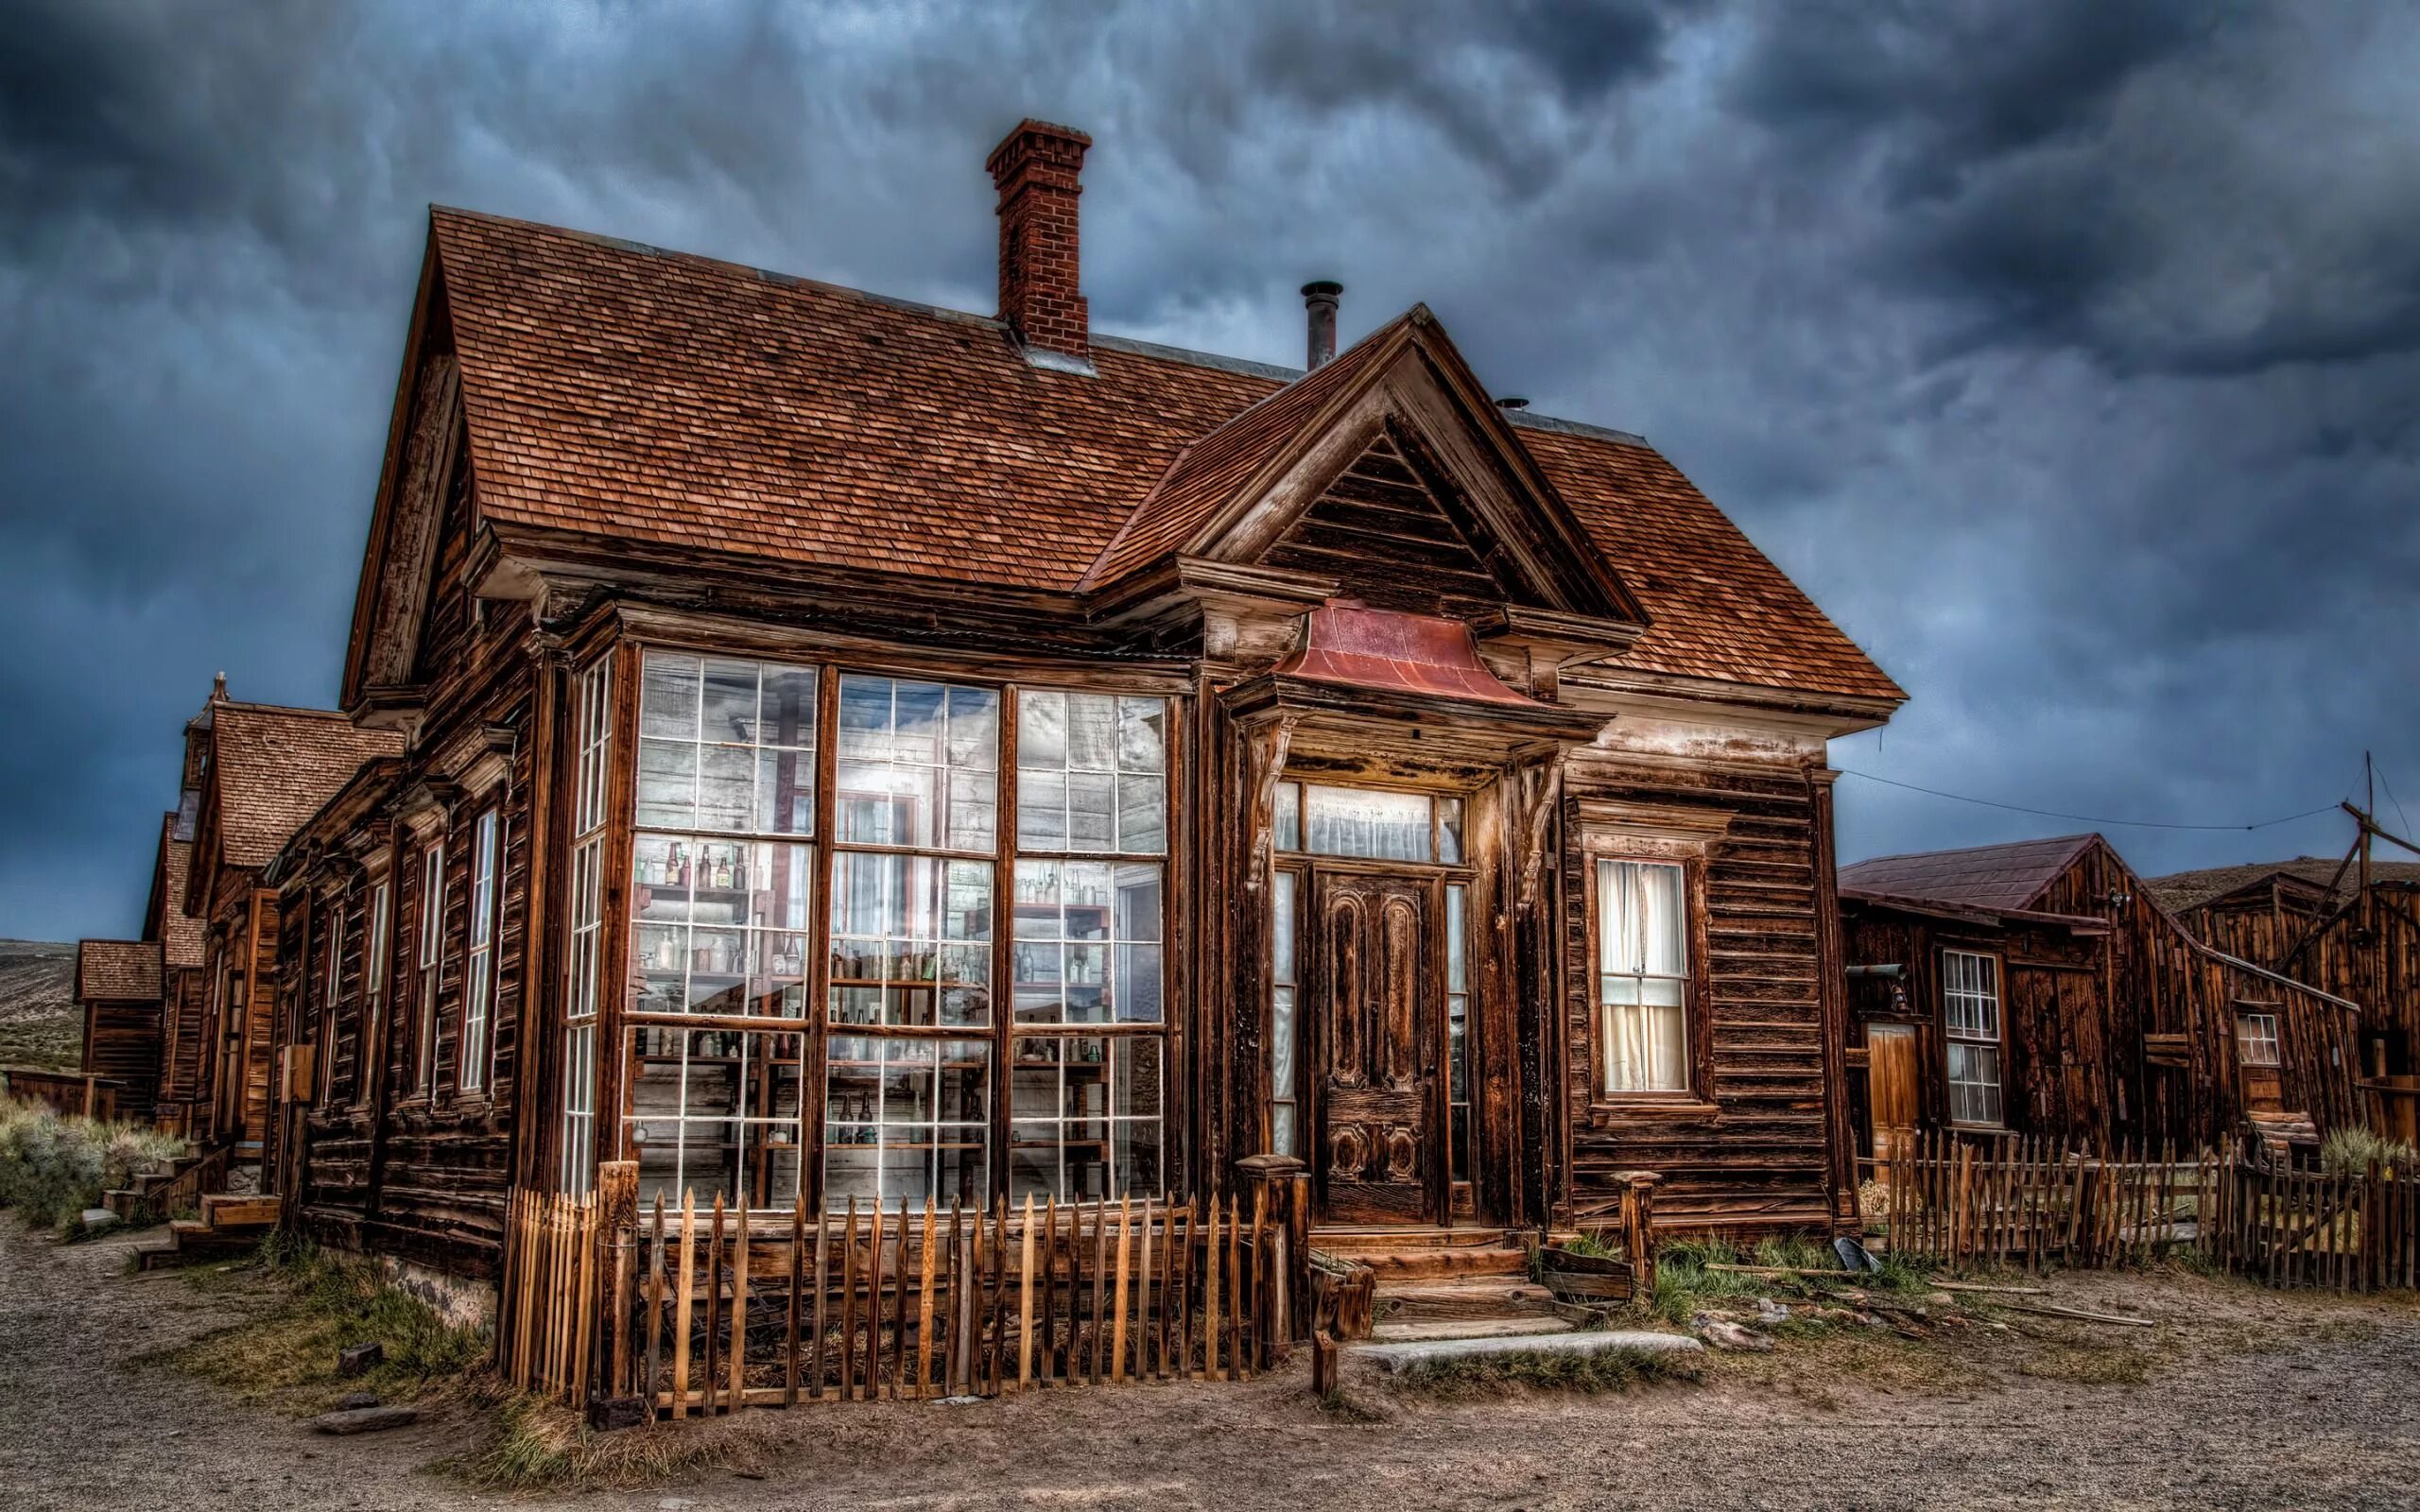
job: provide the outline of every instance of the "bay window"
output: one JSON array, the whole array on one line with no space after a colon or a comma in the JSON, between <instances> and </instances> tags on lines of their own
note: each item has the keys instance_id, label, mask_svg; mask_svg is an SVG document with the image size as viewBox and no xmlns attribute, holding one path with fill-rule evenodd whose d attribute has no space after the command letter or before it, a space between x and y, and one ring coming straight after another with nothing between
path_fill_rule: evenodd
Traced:
<instances>
[{"instance_id":1,"label":"bay window","mask_svg":"<svg viewBox=\"0 0 2420 1512\"><path fill-rule=\"evenodd\" d=\"M1159 1192L1164 1189L1165 992L1165 863L1168 838L1167 705L1162 698L1022 688L1017 693L1017 820L1010 959L1009 1194L1012 1202L1029 1194L1071 1199Z\"/></svg>"},{"instance_id":2,"label":"bay window","mask_svg":"<svg viewBox=\"0 0 2420 1512\"><path fill-rule=\"evenodd\" d=\"M994 1016L992 990L1000 696L992 690L850 674L838 679L824 1101L824 1188L827 1206L857 1198L890 1206L957 1200L980 1207L989 1197Z\"/></svg>"},{"instance_id":3,"label":"bay window","mask_svg":"<svg viewBox=\"0 0 2420 1512\"><path fill-rule=\"evenodd\" d=\"M1599 859L1593 870L1599 1089L1601 1095L1685 1092L1689 1088L1687 915L1685 868L1670 862Z\"/></svg>"},{"instance_id":4,"label":"bay window","mask_svg":"<svg viewBox=\"0 0 2420 1512\"><path fill-rule=\"evenodd\" d=\"M1161 1191L1166 1054L1165 866L1170 825L1166 701L1156 697L986 687L652 648L640 652L627 945L627 1146L639 1167L642 1203L658 1194L784 1207L816 1182L802 1159L820 1131L821 1205L988 1204L997 1193L1094 1195ZM605 831L601 803L573 848L574 966L596 919L588 835ZM594 1082L593 1048L575 1040L565 1073ZM590 1116L566 1090L566 1119Z\"/></svg>"},{"instance_id":5,"label":"bay window","mask_svg":"<svg viewBox=\"0 0 2420 1512\"><path fill-rule=\"evenodd\" d=\"M569 921L562 1082L562 1128L559 1182L561 1191L578 1195L593 1189L596 1164L596 1030L602 969L604 843L610 812L609 776L612 730L611 657L611 652L593 661L577 678L573 725L576 761L568 906Z\"/></svg>"},{"instance_id":6,"label":"bay window","mask_svg":"<svg viewBox=\"0 0 2420 1512\"><path fill-rule=\"evenodd\" d=\"M1956 1124L1998 1126L2002 1118L2000 1000L1996 958L1989 954L1945 949L1942 954L1945 1044L1951 1120Z\"/></svg>"},{"instance_id":7,"label":"bay window","mask_svg":"<svg viewBox=\"0 0 2420 1512\"><path fill-rule=\"evenodd\" d=\"M813 850L820 677L815 669L650 648L642 658L630 897L628 1019L631 1062L628 1125L645 1203L660 1193L673 1206L687 1193L761 1207L789 1204L799 1192Z\"/></svg>"}]
</instances>

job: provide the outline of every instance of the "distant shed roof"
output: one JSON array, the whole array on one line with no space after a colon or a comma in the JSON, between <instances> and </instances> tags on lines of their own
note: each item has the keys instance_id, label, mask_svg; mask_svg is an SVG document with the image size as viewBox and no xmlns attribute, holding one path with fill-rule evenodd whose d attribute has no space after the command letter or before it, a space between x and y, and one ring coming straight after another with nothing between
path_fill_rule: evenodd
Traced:
<instances>
[{"instance_id":1,"label":"distant shed roof","mask_svg":"<svg viewBox=\"0 0 2420 1512\"><path fill-rule=\"evenodd\" d=\"M1996 910L2026 910L2099 836L2088 833L1962 849L1877 857L1840 868L1837 881L1841 891L1932 901Z\"/></svg>"},{"instance_id":2,"label":"distant shed roof","mask_svg":"<svg viewBox=\"0 0 2420 1512\"><path fill-rule=\"evenodd\" d=\"M78 944L77 996L80 1003L130 1003L157 1002L161 996L161 948L159 942L87 939Z\"/></svg>"},{"instance_id":3,"label":"distant shed roof","mask_svg":"<svg viewBox=\"0 0 2420 1512\"><path fill-rule=\"evenodd\" d=\"M2304 856L2286 861L2250 863L2173 873L2146 880L2146 885L2163 905L2181 912L2278 877L2308 884L2316 891L2324 891L2337 872L2342 858ZM2372 861L2373 879L2392 884L2420 884L2420 863ZM2340 900L2349 899L2358 886L2358 868L2346 867L2335 896Z\"/></svg>"}]
</instances>

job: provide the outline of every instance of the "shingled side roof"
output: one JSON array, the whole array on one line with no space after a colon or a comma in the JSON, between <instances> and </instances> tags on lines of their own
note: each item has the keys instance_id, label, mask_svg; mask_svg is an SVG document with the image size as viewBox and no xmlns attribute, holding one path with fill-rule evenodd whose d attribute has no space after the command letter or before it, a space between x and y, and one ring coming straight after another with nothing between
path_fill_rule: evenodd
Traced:
<instances>
[{"instance_id":1,"label":"shingled side roof","mask_svg":"<svg viewBox=\"0 0 2420 1512\"><path fill-rule=\"evenodd\" d=\"M2163 905L2179 913L2280 875L2308 884L2314 891L2324 891L2338 874L2342 858L2307 856L2281 862L2262 862L2175 873L2147 880L2145 885ZM2420 863L2373 861L2373 880L2394 884L2420 884ZM2339 902L2350 899L2358 889L2358 867L2343 867L2336 896Z\"/></svg>"},{"instance_id":2,"label":"shingled side roof","mask_svg":"<svg viewBox=\"0 0 2420 1512\"><path fill-rule=\"evenodd\" d=\"M1838 885L1841 892L1932 901L1999 910L2024 910L2099 837L2090 833L1979 847L1874 858L1839 868Z\"/></svg>"},{"instance_id":3,"label":"shingled side roof","mask_svg":"<svg viewBox=\"0 0 2420 1512\"><path fill-rule=\"evenodd\" d=\"M403 738L395 731L358 728L339 713L228 702L214 705L212 783L216 786L222 859L227 866L264 868L296 829L342 786L367 759L401 753Z\"/></svg>"},{"instance_id":4,"label":"shingled side roof","mask_svg":"<svg viewBox=\"0 0 2420 1512\"><path fill-rule=\"evenodd\" d=\"M1072 593L1156 487L1207 488L1225 477L1212 455L1170 472L1184 449L1286 385L1282 371L1102 338L1093 343L1091 378L1028 364L995 321L554 228L437 208L430 233L458 352L479 507L490 520L797 562ZM1525 424L1518 435L1656 620L1619 663L1637 670L1893 702L1904 694L1663 457L1635 440ZM1334 384L1341 357L1302 385Z\"/></svg>"},{"instance_id":5,"label":"shingled side roof","mask_svg":"<svg viewBox=\"0 0 2420 1512\"><path fill-rule=\"evenodd\" d=\"M157 862L161 876L157 900L163 914L158 922L164 966L170 968L200 967L204 961L206 934L204 922L184 911L192 847L190 842L175 837L181 816L172 810L164 816L161 850Z\"/></svg>"},{"instance_id":6,"label":"shingled side roof","mask_svg":"<svg viewBox=\"0 0 2420 1512\"><path fill-rule=\"evenodd\" d=\"M77 1000L83 1003L157 1002L161 996L161 950L159 942L87 939L78 944Z\"/></svg>"}]
</instances>

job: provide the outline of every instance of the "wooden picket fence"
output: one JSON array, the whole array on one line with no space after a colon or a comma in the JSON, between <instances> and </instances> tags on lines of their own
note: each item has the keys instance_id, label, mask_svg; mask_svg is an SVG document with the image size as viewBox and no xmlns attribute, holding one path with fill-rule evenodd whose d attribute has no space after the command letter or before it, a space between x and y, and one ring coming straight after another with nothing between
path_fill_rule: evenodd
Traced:
<instances>
[{"instance_id":1,"label":"wooden picket fence","mask_svg":"<svg viewBox=\"0 0 2420 1512\"><path fill-rule=\"evenodd\" d=\"M509 1211L505 1272L499 1295L497 1366L513 1386L579 1406L585 1404L600 1289L599 1204L594 1195L568 1196L516 1191Z\"/></svg>"},{"instance_id":2,"label":"wooden picket fence","mask_svg":"<svg viewBox=\"0 0 2420 1512\"><path fill-rule=\"evenodd\" d=\"M600 1284L580 1290L605 1297L594 1386L601 1398L632 1400L674 1417L803 1402L978 1397L1041 1387L1148 1380L1248 1378L1286 1353L1297 1304L1289 1226L1256 1187L1253 1196L1169 1201L1154 1196L992 1208L848 1209L810 1215L802 1202L775 1219L686 1197L677 1212L657 1199L642 1220L596 1237ZM586 1379L589 1365L574 1352L572 1380Z\"/></svg>"},{"instance_id":3,"label":"wooden picket fence","mask_svg":"<svg viewBox=\"0 0 2420 1512\"><path fill-rule=\"evenodd\" d=\"M2251 1146L2179 1153L2124 1144L2105 1157L2060 1141L2022 1139L1979 1143L1943 1131L1893 1130L1872 1170L1883 1192L1879 1218L1889 1250L1959 1267L2023 1266L2035 1272L2050 1262L2081 1269L2143 1265L2181 1250L2269 1283L2361 1290L2420 1283L2420 1177L2394 1172L2336 1177L2291 1169Z\"/></svg>"},{"instance_id":4,"label":"wooden picket fence","mask_svg":"<svg viewBox=\"0 0 2420 1512\"><path fill-rule=\"evenodd\" d=\"M2420 1176L2371 1167L2361 1174L2330 1175L2246 1160L2233 1163L2221 1186L2218 1204L2204 1230L2204 1251L2217 1264L2273 1285L2362 1292L2420 1286Z\"/></svg>"}]
</instances>

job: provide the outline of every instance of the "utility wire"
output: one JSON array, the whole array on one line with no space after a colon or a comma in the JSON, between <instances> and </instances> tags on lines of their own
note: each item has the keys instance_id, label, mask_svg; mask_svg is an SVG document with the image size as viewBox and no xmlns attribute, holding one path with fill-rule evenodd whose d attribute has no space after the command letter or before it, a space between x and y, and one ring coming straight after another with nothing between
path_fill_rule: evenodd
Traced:
<instances>
[{"instance_id":1,"label":"utility wire","mask_svg":"<svg viewBox=\"0 0 2420 1512\"><path fill-rule=\"evenodd\" d=\"M2394 805L2404 832L2407 835L2411 833L2411 826L2383 772L2377 772L2373 765L2373 770L2390 800Z\"/></svg>"},{"instance_id":2,"label":"utility wire","mask_svg":"<svg viewBox=\"0 0 2420 1512\"><path fill-rule=\"evenodd\" d=\"M2116 819L2030 807L1970 797L1885 778L1849 768L1839 768L1842 775L1929 796L2002 810L2101 826L2188 831L2250 832L2340 811L2338 805L2333 803L2294 815L2252 823L2235 824L2203 824Z\"/></svg>"}]
</instances>

